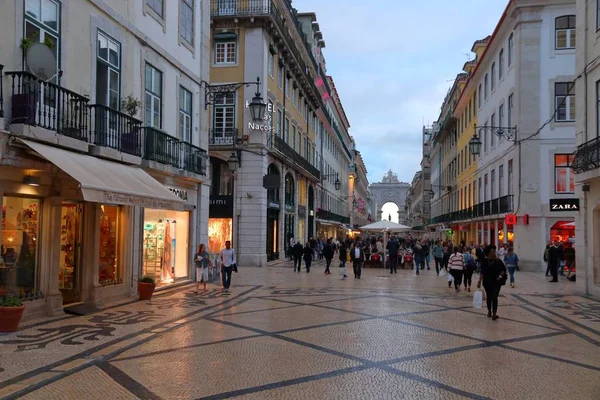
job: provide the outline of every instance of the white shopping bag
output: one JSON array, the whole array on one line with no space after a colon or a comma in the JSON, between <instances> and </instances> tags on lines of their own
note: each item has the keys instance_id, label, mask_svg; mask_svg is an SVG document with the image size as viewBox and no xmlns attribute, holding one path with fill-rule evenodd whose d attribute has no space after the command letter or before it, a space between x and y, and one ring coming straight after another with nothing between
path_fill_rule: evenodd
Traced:
<instances>
[{"instance_id":1,"label":"white shopping bag","mask_svg":"<svg viewBox=\"0 0 600 400\"><path fill-rule=\"evenodd\" d=\"M452 282L454 279L453 274L452 276L449 272L447 275L447 278L448 282Z\"/></svg>"},{"instance_id":2,"label":"white shopping bag","mask_svg":"<svg viewBox=\"0 0 600 400\"><path fill-rule=\"evenodd\" d=\"M345 263L341 263L341 261L339 267L339 272L341 276L347 275L346 274L346 270Z\"/></svg>"},{"instance_id":3,"label":"white shopping bag","mask_svg":"<svg viewBox=\"0 0 600 400\"><path fill-rule=\"evenodd\" d=\"M440 269L439 274L439 276L443 277L447 274L446 273L444 269Z\"/></svg>"},{"instance_id":4,"label":"white shopping bag","mask_svg":"<svg viewBox=\"0 0 600 400\"><path fill-rule=\"evenodd\" d=\"M483 294L481 290L476 290L474 294L473 301L473 307L476 308L482 308L483 298Z\"/></svg>"}]
</instances>

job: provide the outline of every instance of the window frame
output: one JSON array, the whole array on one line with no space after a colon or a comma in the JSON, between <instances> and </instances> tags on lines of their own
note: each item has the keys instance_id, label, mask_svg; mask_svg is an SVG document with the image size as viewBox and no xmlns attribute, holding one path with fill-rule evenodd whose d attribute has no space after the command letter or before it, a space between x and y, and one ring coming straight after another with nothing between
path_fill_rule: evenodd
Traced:
<instances>
[{"instance_id":1,"label":"window frame","mask_svg":"<svg viewBox=\"0 0 600 400\"><path fill-rule=\"evenodd\" d=\"M237 50L238 52L237 40L220 40L214 42L214 50L213 65L218 66L231 66L237 64ZM219 62L218 59L218 48L220 45L224 45L223 54L223 61ZM233 53L233 61L229 62L227 57ZM231 53L228 45L233 45L233 50Z\"/></svg>"},{"instance_id":2,"label":"window frame","mask_svg":"<svg viewBox=\"0 0 600 400\"><path fill-rule=\"evenodd\" d=\"M508 168L508 173L507 180L508 178L507 185L507 192L508 196L513 195L513 183L512 185L514 170L513 163L513 159L509 159L511 160L508 160L508 165L507 170Z\"/></svg>"},{"instance_id":3,"label":"window frame","mask_svg":"<svg viewBox=\"0 0 600 400\"><path fill-rule=\"evenodd\" d=\"M574 153L555 153L554 156L554 194L575 194L575 188L574 173L572 169L572 165L574 158ZM566 172L565 178L567 183L565 184L566 190L564 191L558 191L558 170L563 170L563 168ZM567 156L567 165L557 165L557 157ZM570 181L573 183L572 190L571 189Z\"/></svg>"},{"instance_id":4,"label":"window frame","mask_svg":"<svg viewBox=\"0 0 600 400\"><path fill-rule=\"evenodd\" d=\"M504 174L504 165L502 164L498 166L498 197L500 198L504 196L504 186L503 182Z\"/></svg>"},{"instance_id":5,"label":"window frame","mask_svg":"<svg viewBox=\"0 0 600 400\"><path fill-rule=\"evenodd\" d=\"M156 72L160 76L161 82L161 92L162 93L158 94L153 91L155 80L155 74L153 73L151 79L151 83L152 89L150 90L147 89L145 83L144 90L144 102L149 94L152 98L152 101L150 109L151 111L151 116L153 116L155 111L154 108L154 99L158 99L160 104L159 117L159 126L153 125L153 117L151 120L152 124L148 123L147 108L145 103L145 114L144 119L147 126L162 129L163 119L163 87L164 85L163 72L150 63L146 61L145 64L145 78L144 82L146 83L147 79L148 67L150 67L151 71Z\"/></svg>"},{"instance_id":6,"label":"window frame","mask_svg":"<svg viewBox=\"0 0 600 400\"><path fill-rule=\"evenodd\" d=\"M488 101L487 100L489 96L489 73L486 73L484 79L484 100Z\"/></svg>"},{"instance_id":7,"label":"window frame","mask_svg":"<svg viewBox=\"0 0 600 400\"><path fill-rule=\"evenodd\" d=\"M499 53L498 60L498 78L499 82L503 80L504 74L504 48L502 48Z\"/></svg>"},{"instance_id":8,"label":"window frame","mask_svg":"<svg viewBox=\"0 0 600 400\"><path fill-rule=\"evenodd\" d=\"M144 6L146 11L151 11L151 14L156 18L160 19L161 21L165 21L165 13L166 9L165 4L165 0L144 0ZM161 3L161 10L160 12L156 10L152 4L158 1Z\"/></svg>"},{"instance_id":9,"label":"window frame","mask_svg":"<svg viewBox=\"0 0 600 400\"><path fill-rule=\"evenodd\" d=\"M555 34L554 38L555 46L555 50L565 50L576 49L576 15L571 14L569 15L563 15L555 18ZM564 32L565 32L565 47L558 47L558 34ZM558 28L559 19L560 20L566 18L567 20L567 28ZM573 18L573 26L570 25ZM572 36L572 33L575 34L575 36ZM571 42L573 38L574 43Z\"/></svg>"},{"instance_id":10,"label":"window frame","mask_svg":"<svg viewBox=\"0 0 600 400\"><path fill-rule=\"evenodd\" d=\"M514 94L511 93L508 97L507 104L507 126L512 128L513 124L513 118L514 98Z\"/></svg>"},{"instance_id":11,"label":"window frame","mask_svg":"<svg viewBox=\"0 0 600 400\"><path fill-rule=\"evenodd\" d=\"M40 33L38 40L39 42L43 42L47 34L55 38L57 45L55 51L57 67L57 71L60 69L61 47L62 8L62 3L57 0L39 0L40 6L40 14L39 19L36 19L31 15L27 13L27 4L28 0L24 0L23 3L23 38L28 37L26 36L27 30L27 23L38 29ZM56 7L57 12L56 21L57 25L56 29L46 24L42 21L43 15L44 2L53 3ZM25 67L25 55L23 51L22 60Z\"/></svg>"},{"instance_id":12,"label":"window frame","mask_svg":"<svg viewBox=\"0 0 600 400\"><path fill-rule=\"evenodd\" d=\"M554 121L558 123L569 122L575 122L576 114L576 99L575 86L575 82L554 82ZM562 106L563 102L562 97L566 98L564 99L565 114L565 119L559 119L559 110ZM567 89L566 94L557 94L558 85L566 85ZM573 102L575 102L575 106L571 107Z\"/></svg>"},{"instance_id":13,"label":"window frame","mask_svg":"<svg viewBox=\"0 0 600 400\"><path fill-rule=\"evenodd\" d=\"M228 129L227 124L227 116L228 114L232 116L232 121L233 125L231 135L235 131L237 124L237 91L233 91L235 92L223 94L222 96L216 96L212 108L212 123L213 135L223 139L227 138ZM223 114L223 124L221 128L218 128L216 124L217 120L216 115L219 110L222 110ZM232 102L228 102L230 98Z\"/></svg>"},{"instance_id":14,"label":"window frame","mask_svg":"<svg viewBox=\"0 0 600 400\"><path fill-rule=\"evenodd\" d=\"M491 66L490 75L490 92L493 92L495 89L495 82L496 68L496 64L494 61Z\"/></svg>"},{"instance_id":15,"label":"window frame","mask_svg":"<svg viewBox=\"0 0 600 400\"><path fill-rule=\"evenodd\" d=\"M268 73L271 78L274 78L274 58L275 58L274 54L269 51L268 54Z\"/></svg>"},{"instance_id":16,"label":"window frame","mask_svg":"<svg viewBox=\"0 0 600 400\"><path fill-rule=\"evenodd\" d=\"M179 130L178 128L179 138L186 143L192 143L193 121L193 95L191 91L187 90L184 86L180 85L179 88ZM182 109L182 96L183 98L184 106L187 106L187 100L189 97L189 111ZM183 117L183 121L187 121L186 131L185 133L183 130L182 119ZM186 132L190 135L186 139Z\"/></svg>"},{"instance_id":17,"label":"window frame","mask_svg":"<svg viewBox=\"0 0 600 400\"><path fill-rule=\"evenodd\" d=\"M513 62L514 50L514 33L511 33L508 39L508 58L507 56L508 67L511 67Z\"/></svg>"},{"instance_id":18,"label":"window frame","mask_svg":"<svg viewBox=\"0 0 600 400\"><path fill-rule=\"evenodd\" d=\"M178 25L180 42L193 48L195 44L195 0L179 0L179 12ZM182 35L182 21L184 6L187 10L189 8L191 12L191 41L186 38L185 35ZM185 34L185 26L183 31Z\"/></svg>"},{"instance_id":19,"label":"window frame","mask_svg":"<svg viewBox=\"0 0 600 400\"><path fill-rule=\"evenodd\" d=\"M96 37L98 42L101 35L109 44L108 51L110 54L110 44L111 42L117 46L118 54L118 65L111 63L109 54L107 54L107 60L103 59L100 55L100 47L96 46L96 92L95 97L96 103L99 103L111 108L110 105L110 71L117 73L118 79L117 106L116 110L121 111L121 77L122 55L122 47L121 43L100 29L97 29L97 33ZM100 102L97 95L98 79L98 62L106 66L108 70L109 76L107 77L108 91L107 90L108 99L103 99L102 101L106 100L106 104Z\"/></svg>"}]
</instances>

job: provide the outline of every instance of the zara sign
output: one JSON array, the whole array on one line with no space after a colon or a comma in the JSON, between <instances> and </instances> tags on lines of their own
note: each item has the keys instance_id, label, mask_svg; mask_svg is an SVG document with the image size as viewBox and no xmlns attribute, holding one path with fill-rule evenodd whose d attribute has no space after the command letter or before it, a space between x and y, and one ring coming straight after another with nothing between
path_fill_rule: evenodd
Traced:
<instances>
[{"instance_id":1,"label":"zara sign","mask_svg":"<svg viewBox=\"0 0 600 400\"><path fill-rule=\"evenodd\" d=\"M561 199L550 199L550 212L573 211L579 211L579 198L563 198Z\"/></svg>"},{"instance_id":2,"label":"zara sign","mask_svg":"<svg viewBox=\"0 0 600 400\"><path fill-rule=\"evenodd\" d=\"M272 116L274 111L274 107L272 103L268 103L264 117L262 122L253 122L255 121L248 122L248 129L269 132L275 132L275 128L271 126L272 124L273 118ZM250 102L246 100L245 106L247 110L249 108Z\"/></svg>"}]
</instances>

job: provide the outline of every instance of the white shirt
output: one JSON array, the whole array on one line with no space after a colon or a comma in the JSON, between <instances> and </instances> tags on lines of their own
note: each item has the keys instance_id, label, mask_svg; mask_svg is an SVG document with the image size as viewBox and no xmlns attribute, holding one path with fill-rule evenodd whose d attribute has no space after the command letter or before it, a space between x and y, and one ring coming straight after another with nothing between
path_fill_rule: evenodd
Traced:
<instances>
[{"instance_id":1,"label":"white shirt","mask_svg":"<svg viewBox=\"0 0 600 400\"><path fill-rule=\"evenodd\" d=\"M497 252L498 258L503 261L504 261L504 257L506 254L507 250L503 247L501 247Z\"/></svg>"},{"instance_id":2,"label":"white shirt","mask_svg":"<svg viewBox=\"0 0 600 400\"><path fill-rule=\"evenodd\" d=\"M235 252L233 248L227 249L226 248L222 250L220 255L224 266L227 267L231 266L232 264L236 264L236 259Z\"/></svg>"},{"instance_id":3,"label":"white shirt","mask_svg":"<svg viewBox=\"0 0 600 400\"><path fill-rule=\"evenodd\" d=\"M355 258L358 259L360 258L360 248L356 247L355 250Z\"/></svg>"}]
</instances>

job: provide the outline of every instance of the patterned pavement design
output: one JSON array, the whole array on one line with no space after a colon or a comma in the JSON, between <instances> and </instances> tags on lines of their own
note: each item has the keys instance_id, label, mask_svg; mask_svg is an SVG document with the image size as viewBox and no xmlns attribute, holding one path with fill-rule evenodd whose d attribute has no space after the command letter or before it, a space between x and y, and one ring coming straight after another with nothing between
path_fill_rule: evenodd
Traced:
<instances>
[{"instance_id":1,"label":"patterned pavement design","mask_svg":"<svg viewBox=\"0 0 600 400\"><path fill-rule=\"evenodd\" d=\"M121 303L84 317L70 316L26 322L20 332L0 335L0 399L230 399L558 399L600 399L600 301L575 294L573 282L547 283L542 274L517 273L517 288L502 288L498 322L485 317L485 310L472 308L472 293L449 289L445 278L437 277L434 271L425 271L419 276L406 269L392 275L381 269L364 269L362 279L342 281L335 267L332 275L323 275L323 263L318 261L309 274L292 272L292 262L280 261L261 269L242 269L234 277L231 293L223 293L213 284L207 294L194 295L192 285L155 296L152 301Z\"/></svg>"}]
</instances>

